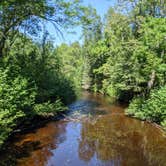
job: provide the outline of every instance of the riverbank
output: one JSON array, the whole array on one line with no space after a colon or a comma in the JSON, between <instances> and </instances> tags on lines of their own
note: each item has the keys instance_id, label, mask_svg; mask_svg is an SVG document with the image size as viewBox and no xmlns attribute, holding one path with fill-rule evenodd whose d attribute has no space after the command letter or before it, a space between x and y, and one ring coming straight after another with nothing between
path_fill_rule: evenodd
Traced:
<instances>
[{"instance_id":1,"label":"riverbank","mask_svg":"<svg viewBox=\"0 0 166 166\"><path fill-rule=\"evenodd\" d=\"M2 145L0 149L0 153L5 150L10 143L17 134L25 134L36 130L44 126L48 123L52 121L57 121L63 118L65 113L68 111L66 110L58 112L57 113L56 115L41 116L37 115L30 119L27 119L25 120L16 127L10 134L8 138Z\"/></svg>"}]
</instances>

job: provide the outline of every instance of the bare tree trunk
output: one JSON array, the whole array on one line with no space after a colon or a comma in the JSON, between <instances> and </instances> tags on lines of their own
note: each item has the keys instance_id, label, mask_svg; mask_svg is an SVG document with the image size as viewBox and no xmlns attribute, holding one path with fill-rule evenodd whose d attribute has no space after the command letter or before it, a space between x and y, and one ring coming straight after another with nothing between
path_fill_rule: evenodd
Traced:
<instances>
[{"instance_id":1,"label":"bare tree trunk","mask_svg":"<svg viewBox=\"0 0 166 166\"><path fill-rule=\"evenodd\" d=\"M152 70L152 72L150 76L150 80L148 82L148 93L154 85L156 75L154 70Z\"/></svg>"}]
</instances>

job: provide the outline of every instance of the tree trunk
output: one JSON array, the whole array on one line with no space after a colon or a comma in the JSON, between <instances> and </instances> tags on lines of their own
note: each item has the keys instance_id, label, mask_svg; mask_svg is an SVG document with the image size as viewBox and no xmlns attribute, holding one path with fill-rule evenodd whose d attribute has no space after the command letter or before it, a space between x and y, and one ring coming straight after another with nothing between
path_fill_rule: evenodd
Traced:
<instances>
[{"instance_id":1,"label":"tree trunk","mask_svg":"<svg viewBox=\"0 0 166 166\"><path fill-rule=\"evenodd\" d=\"M5 45L6 37L4 36L2 36L2 39L0 41L0 58L3 57L3 52Z\"/></svg>"},{"instance_id":2,"label":"tree trunk","mask_svg":"<svg viewBox=\"0 0 166 166\"><path fill-rule=\"evenodd\" d=\"M154 69L151 74L150 79L148 82L148 90L149 92L154 85L155 79L155 77L156 75Z\"/></svg>"}]
</instances>

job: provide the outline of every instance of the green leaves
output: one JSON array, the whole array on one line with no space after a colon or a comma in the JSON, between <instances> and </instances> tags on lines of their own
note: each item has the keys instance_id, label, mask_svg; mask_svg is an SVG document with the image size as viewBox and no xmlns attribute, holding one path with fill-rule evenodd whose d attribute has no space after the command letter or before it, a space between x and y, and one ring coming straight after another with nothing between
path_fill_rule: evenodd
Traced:
<instances>
[{"instance_id":1,"label":"green leaves","mask_svg":"<svg viewBox=\"0 0 166 166\"><path fill-rule=\"evenodd\" d=\"M148 17L142 25L141 23L141 27L139 31L140 39L147 47L155 52L160 56L161 56L163 50L164 52L166 45L165 33L166 31L166 19L164 18L158 18Z\"/></svg>"},{"instance_id":2,"label":"green leaves","mask_svg":"<svg viewBox=\"0 0 166 166\"><path fill-rule=\"evenodd\" d=\"M64 105L70 101L75 98L75 93L74 84L70 74L69 78L64 72L64 65L66 65L66 61L62 63L56 53L51 44L48 42L42 46L39 44L34 43L26 37L23 38L19 37L15 43L11 48L8 56L4 57L1 61L0 74L0 147L6 139L10 136L13 131L18 125L22 125L25 120L29 120L36 116L42 116L46 117L53 116L67 109ZM73 44L72 53L75 53L75 57L67 56L70 60L73 66L71 67L75 71L69 71L72 76L75 76L77 66L81 67L78 57L80 52L80 48L78 44ZM77 64L74 67L74 61ZM24 39L24 45L22 41Z\"/></svg>"},{"instance_id":3,"label":"green leaves","mask_svg":"<svg viewBox=\"0 0 166 166\"><path fill-rule=\"evenodd\" d=\"M153 90L151 93L149 98L148 99L142 98L137 98L133 100L129 106L129 107L126 112L128 114L142 119L147 120L154 122L156 122L164 126L165 128L166 114L166 86L164 86L159 89L160 90Z\"/></svg>"},{"instance_id":4,"label":"green leaves","mask_svg":"<svg viewBox=\"0 0 166 166\"><path fill-rule=\"evenodd\" d=\"M129 93L133 96L137 94L145 96L147 92L148 84L151 78L152 71L155 71L155 76L152 88L158 87L164 84L165 80L165 72L164 68L165 60L164 56L165 55L161 56L163 51L164 53L163 46L164 42L158 45L159 39L163 38L162 35L164 31L161 25L163 24L163 19L154 18L150 17L146 19L146 21L141 23L139 30L140 34L138 38L134 38L134 36L131 36L129 28L127 23L122 23L121 27L128 29L128 38L123 38L118 25L114 24L122 19L116 17L116 13L113 12L111 17L109 17L109 22L113 27L110 26L108 31L106 28L106 40L100 41L95 45L91 49L89 58L90 58L92 74L94 74L95 78L94 82L97 82L102 85L102 89L103 93L109 93L111 96L108 86L105 82L109 83L118 93L116 93L118 98L124 93ZM156 30L157 28L157 33L160 34L158 39L152 40L154 35L156 34Z\"/></svg>"},{"instance_id":5,"label":"green leaves","mask_svg":"<svg viewBox=\"0 0 166 166\"><path fill-rule=\"evenodd\" d=\"M91 77L91 85L92 90L100 92L124 101L131 102L131 103L127 112L131 115L146 120L154 121L165 126L165 113L166 107L165 97L166 71L166 58L165 54L166 50L166 20L163 16L164 12L163 7L163 2L155 1L151 1L130 1L133 8L129 9L129 16L127 11L124 15L125 7L120 11L110 8L106 16L103 33L103 38L101 38L95 42L91 42L87 45L84 43L85 50L90 66L89 76ZM91 37L91 34L87 34L86 38Z\"/></svg>"},{"instance_id":6,"label":"green leaves","mask_svg":"<svg viewBox=\"0 0 166 166\"><path fill-rule=\"evenodd\" d=\"M55 29L55 33L62 35L62 29L66 28L73 28L73 26L76 26L87 22L88 19L83 19L87 16L85 12L89 9L81 5L81 1L77 0L68 1L62 0L55 0L51 1L47 0L21 0L23 1L17 0L12 0L8 1L4 0L3 2L0 2L0 57L8 55L7 54L7 49L11 49L9 48L15 41L16 37L19 33L18 32L24 33L32 37L41 35L41 32L45 33L44 32L47 27L46 25L48 22L52 24Z\"/></svg>"},{"instance_id":7,"label":"green leaves","mask_svg":"<svg viewBox=\"0 0 166 166\"><path fill-rule=\"evenodd\" d=\"M27 80L20 76L14 77L16 78L12 81L8 73L10 71L8 70L3 70L1 67L0 72L0 147L2 144L8 137L15 127L16 127L20 120L22 121L26 115L30 113L29 111L32 109L32 105L34 104L35 96L35 90L29 89Z\"/></svg>"},{"instance_id":8,"label":"green leaves","mask_svg":"<svg viewBox=\"0 0 166 166\"><path fill-rule=\"evenodd\" d=\"M34 109L34 114L35 114L46 117L49 116L53 116L60 112L65 110L67 109L60 100L56 100L56 101L52 103L48 102L47 102L40 104L35 104Z\"/></svg>"},{"instance_id":9,"label":"green leaves","mask_svg":"<svg viewBox=\"0 0 166 166\"><path fill-rule=\"evenodd\" d=\"M58 58L59 57L61 64L61 71L67 79L71 81L73 88L75 91L79 91L81 88L82 81L84 69L84 59L82 54L82 50L80 44L77 42L73 43L71 45L63 44L59 46L55 49L55 54Z\"/></svg>"}]
</instances>

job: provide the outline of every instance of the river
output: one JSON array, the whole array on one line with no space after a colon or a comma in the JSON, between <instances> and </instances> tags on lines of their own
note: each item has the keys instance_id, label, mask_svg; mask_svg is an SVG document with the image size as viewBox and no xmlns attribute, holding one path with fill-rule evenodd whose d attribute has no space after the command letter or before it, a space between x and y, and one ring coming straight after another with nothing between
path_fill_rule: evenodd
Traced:
<instances>
[{"instance_id":1,"label":"river","mask_svg":"<svg viewBox=\"0 0 166 166\"><path fill-rule=\"evenodd\" d=\"M69 105L69 110L65 117L57 121L51 121L40 128L25 134L17 134L9 147L11 150L0 156L0 165L5 166L84 166L166 166L166 137L164 132L153 124L125 116L124 113L125 105L117 103L113 103L111 99L98 94L92 94L84 91L81 98Z\"/></svg>"}]
</instances>

